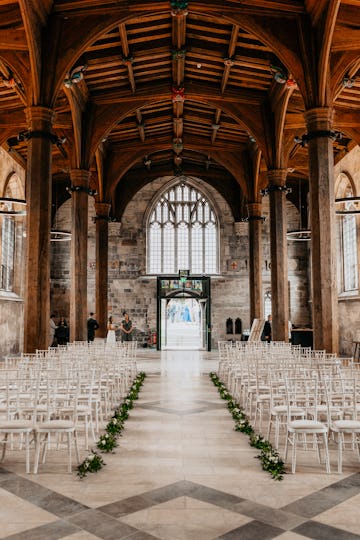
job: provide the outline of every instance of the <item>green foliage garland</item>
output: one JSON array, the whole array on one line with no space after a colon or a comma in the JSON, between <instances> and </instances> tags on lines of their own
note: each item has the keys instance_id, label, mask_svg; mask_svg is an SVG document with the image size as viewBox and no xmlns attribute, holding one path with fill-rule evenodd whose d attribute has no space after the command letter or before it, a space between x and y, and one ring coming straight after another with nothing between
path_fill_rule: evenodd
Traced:
<instances>
[{"instance_id":1,"label":"green foliage garland","mask_svg":"<svg viewBox=\"0 0 360 540\"><path fill-rule=\"evenodd\" d=\"M92 450L91 453L85 459L77 468L77 475L81 478L85 477L89 472L96 472L102 468L105 464L102 457L97 453Z\"/></svg>"},{"instance_id":2,"label":"green foliage garland","mask_svg":"<svg viewBox=\"0 0 360 540\"><path fill-rule=\"evenodd\" d=\"M124 423L129 417L129 412L133 407L133 401L138 400L138 395L146 375L144 372L140 372L133 382L126 397L121 405L116 408L111 418L106 426L104 434L102 434L96 444L97 448L102 452L112 452L117 445L117 438L121 435L124 428ZM105 464L101 455L91 449L91 452L77 468L77 474L81 479L91 472L96 472L102 468Z\"/></svg>"},{"instance_id":3,"label":"green foliage garland","mask_svg":"<svg viewBox=\"0 0 360 540\"><path fill-rule=\"evenodd\" d=\"M234 400L224 384L220 380L215 372L210 372L210 378L217 388L221 398L227 401L227 407L235 422L235 430L249 435L249 445L260 450L260 454L255 457L260 460L262 465L262 469L270 473L272 477L277 480L282 480L285 473L284 466L285 465L278 452L269 441L265 439L262 435L256 434L241 406Z\"/></svg>"}]
</instances>

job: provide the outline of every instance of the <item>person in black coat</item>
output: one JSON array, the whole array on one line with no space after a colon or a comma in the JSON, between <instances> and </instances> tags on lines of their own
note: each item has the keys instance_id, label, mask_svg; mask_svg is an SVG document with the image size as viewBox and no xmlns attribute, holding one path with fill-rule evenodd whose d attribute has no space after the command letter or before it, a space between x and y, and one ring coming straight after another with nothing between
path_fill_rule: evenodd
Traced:
<instances>
[{"instance_id":1,"label":"person in black coat","mask_svg":"<svg viewBox=\"0 0 360 540\"><path fill-rule=\"evenodd\" d=\"M68 343L69 339L69 328L67 323L64 317L61 317L58 323L58 326L55 332L55 337L56 335L58 345L64 345Z\"/></svg>"},{"instance_id":2,"label":"person in black coat","mask_svg":"<svg viewBox=\"0 0 360 540\"><path fill-rule=\"evenodd\" d=\"M270 315L268 315L268 317L267 321L265 321L264 327L262 335L262 340L265 341L270 342L271 340L272 329L271 326L272 316Z\"/></svg>"},{"instance_id":3,"label":"person in black coat","mask_svg":"<svg viewBox=\"0 0 360 540\"><path fill-rule=\"evenodd\" d=\"M95 336L95 332L99 327L99 325L97 321L94 317L94 313L90 311L90 316L87 321L88 343L89 342L94 341Z\"/></svg>"}]
</instances>

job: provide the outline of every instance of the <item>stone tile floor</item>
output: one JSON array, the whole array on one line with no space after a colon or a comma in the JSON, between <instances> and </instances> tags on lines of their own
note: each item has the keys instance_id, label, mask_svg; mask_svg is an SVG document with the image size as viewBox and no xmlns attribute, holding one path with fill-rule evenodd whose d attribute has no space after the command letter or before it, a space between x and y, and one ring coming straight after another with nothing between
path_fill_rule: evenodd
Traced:
<instances>
[{"instance_id":1,"label":"stone tile floor","mask_svg":"<svg viewBox=\"0 0 360 540\"><path fill-rule=\"evenodd\" d=\"M104 455L106 467L80 481L75 473L67 474L61 451L49 452L46 464L40 466L39 475L25 475L22 451L9 452L0 470L0 538L16 540L94 540L99 539L160 540L265 540L275 538L286 540L314 539L345 540L360 539L359 505L360 501L360 466L355 455L345 456L343 475L325 473L323 465L318 464L312 452L299 453L296 475L287 474L282 482L275 481L263 470L255 457L258 451L249 446L248 437L234 431L234 423L208 376L209 372L217 368L217 354L194 351L163 351L138 350L138 369L146 372L148 376L114 454ZM332 452L332 470L336 471L336 455Z\"/></svg>"}]
</instances>

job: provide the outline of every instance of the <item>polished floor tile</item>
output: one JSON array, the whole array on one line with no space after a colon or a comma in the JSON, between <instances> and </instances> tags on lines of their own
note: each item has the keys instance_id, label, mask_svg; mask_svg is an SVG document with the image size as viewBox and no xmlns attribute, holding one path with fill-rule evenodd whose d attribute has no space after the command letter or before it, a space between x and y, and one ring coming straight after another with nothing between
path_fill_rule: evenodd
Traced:
<instances>
[{"instance_id":1,"label":"polished floor tile","mask_svg":"<svg viewBox=\"0 0 360 540\"><path fill-rule=\"evenodd\" d=\"M305 538L347 540L360 539L360 529L357 518L360 499L360 469L358 461L351 456L346 459L343 475L333 474L327 475L311 454L300 455L296 475L286 474L282 482L276 482L262 470L256 456L258 451L249 446L247 436L234 431L234 422L207 374L217 368L218 357L216 352L138 350L138 369L147 372L147 378L114 453L104 455L106 466L100 471L81 480L74 474L66 474L64 451L50 452L38 475L25 475L23 453L17 450L9 452L0 470L0 538L10 540L94 540L98 539L111 540L263 540L275 538L283 540L301 540ZM82 450L83 458L89 453Z\"/></svg>"}]
</instances>

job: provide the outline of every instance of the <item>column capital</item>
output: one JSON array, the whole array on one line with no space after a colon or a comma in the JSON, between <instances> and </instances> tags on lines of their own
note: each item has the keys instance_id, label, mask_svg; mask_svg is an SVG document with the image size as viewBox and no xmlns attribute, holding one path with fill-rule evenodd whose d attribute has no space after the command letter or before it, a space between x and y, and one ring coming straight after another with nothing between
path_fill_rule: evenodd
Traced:
<instances>
[{"instance_id":1,"label":"column capital","mask_svg":"<svg viewBox=\"0 0 360 540\"><path fill-rule=\"evenodd\" d=\"M308 133L320 131L326 131L331 130L333 122L334 109L331 107L319 107L307 110L306 110L304 114L304 118L306 123Z\"/></svg>"},{"instance_id":2,"label":"column capital","mask_svg":"<svg viewBox=\"0 0 360 540\"><path fill-rule=\"evenodd\" d=\"M34 106L25 108L25 114L26 120L31 130L31 128L36 124L46 122L52 125L55 119L56 114L54 110L43 106Z\"/></svg>"},{"instance_id":3,"label":"column capital","mask_svg":"<svg viewBox=\"0 0 360 540\"><path fill-rule=\"evenodd\" d=\"M269 181L269 185L275 187L285 187L287 175L287 169L271 169L267 171L267 177Z\"/></svg>"},{"instance_id":4,"label":"column capital","mask_svg":"<svg viewBox=\"0 0 360 540\"><path fill-rule=\"evenodd\" d=\"M70 172L70 177L72 184L72 188L82 188L86 189L90 186L89 185L91 174L91 172L87 170L79 169L71 169Z\"/></svg>"},{"instance_id":5,"label":"column capital","mask_svg":"<svg viewBox=\"0 0 360 540\"><path fill-rule=\"evenodd\" d=\"M72 193L76 193L85 192L89 195L92 196L96 195L97 193L95 189L90 189L89 186L91 176L91 172L87 170L79 169L71 169L70 172L71 186L66 188L68 192Z\"/></svg>"},{"instance_id":6,"label":"column capital","mask_svg":"<svg viewBox=\"0 0 360 540\"><path fill-rule=\"evenodd\" d=\"M248 202L247 205L248 212L249 218L254 217L261 217L262 205L262 203L260 202Z\"/></svg>"},{"instance_id":7,"label":"column capital","mask_svg":"<svg viewBox=\"0 0 360 540\"><path fill-rule=\"evenodd\" d=\"M95 204L95 208L96 214L95 220L103 220L108 221L111 207L111 204L104 202L97 202L96 200Z\"/></svg>"}]
</instances>

